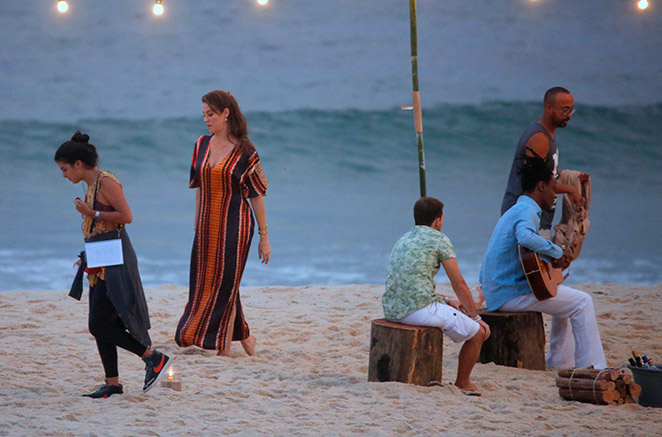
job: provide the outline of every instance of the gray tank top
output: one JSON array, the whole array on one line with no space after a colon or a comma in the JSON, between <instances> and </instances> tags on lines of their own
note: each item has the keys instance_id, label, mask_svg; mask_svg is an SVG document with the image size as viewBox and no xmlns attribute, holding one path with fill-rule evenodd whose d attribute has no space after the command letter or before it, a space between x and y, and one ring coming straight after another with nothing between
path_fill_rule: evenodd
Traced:
<instances>
[{"instance_id":1,"label":"gray tank top","mask_svg":"<svg viewBox=\"0 0 662 437\"><path fill-rule=\"evenodd\" d=\"M511 169L502 203L501 212L502 215L516 203L518 198L523 194L521 184L520 173L523 163L521 156L525 152L526 144L530 137L536 133L541 132L548 138L549 144L549 149L545 159L553 173L554 177L558 178L557 168L558 164L558 151L555 141L543 126L539 122L535 121L526 128L519 141L516 149ZM547 210L542 210L540 229L550 229L554 217L555 207Z\"/></svg>"}]
</instances>

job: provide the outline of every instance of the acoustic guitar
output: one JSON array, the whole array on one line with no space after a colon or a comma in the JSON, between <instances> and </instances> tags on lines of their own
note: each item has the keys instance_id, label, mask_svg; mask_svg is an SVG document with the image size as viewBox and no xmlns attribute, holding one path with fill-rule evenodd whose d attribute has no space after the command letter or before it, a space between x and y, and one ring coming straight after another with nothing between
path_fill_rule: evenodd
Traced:
<instances>
[{"instance_id":1,"label":"acoustic guitar","mask_svg":"<svg viewBox=\"0 0 662 437\"><path fill-rule=\"evenodd\" d=\"M532 292L538 300L545 300L550 298L556 296L558 285L562 283L564 279L562 269L553 267L548 263L542 260L537 253L519 245L518 248L520 259L527 281Z\"/></svg>"}]
</instances>

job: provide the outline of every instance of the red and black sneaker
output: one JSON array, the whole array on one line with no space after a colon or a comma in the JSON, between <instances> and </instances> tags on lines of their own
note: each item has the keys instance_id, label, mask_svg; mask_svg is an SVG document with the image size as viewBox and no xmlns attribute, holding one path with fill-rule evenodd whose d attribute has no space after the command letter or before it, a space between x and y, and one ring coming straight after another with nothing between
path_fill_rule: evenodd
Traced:
<instances>
[{"instance_id":1,"label":"red and black sneaker","mask_svg":"<svg viewBox=\"0 0 662 437\"><path fill-rule=\"evenodd\" d=\"M166 367L170 360L168 356L155 350L150 356L144 359L146 372L143 392L148 392L166 371Z\"/></svg>"},{"instance_id":2,"label":"red and black sneaker","mask_svg":"<svg viewBox=\"0 0 662 437\"><path fill-rule=\"evenodd\" d=\"M105 384L95 391L91 393L81 395L84 397L88 397L97 399L100 398L107 398L113 394L123 394L123 388L122 384L116 385L109 385Z\"/></svg>"}]
</instances>

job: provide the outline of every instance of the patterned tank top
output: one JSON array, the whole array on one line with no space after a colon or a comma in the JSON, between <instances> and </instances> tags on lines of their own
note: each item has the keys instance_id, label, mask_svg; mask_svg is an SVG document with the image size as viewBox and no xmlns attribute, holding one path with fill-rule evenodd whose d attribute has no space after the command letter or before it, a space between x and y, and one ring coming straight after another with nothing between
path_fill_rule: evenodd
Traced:
<instances>
[{"instance_id":1,"label":"patterned tank top","mask_svg":"<svg viewBox=\"0 0 662 437\"><path fill-rule=\"evenodd\" d=\"M88 186L85 198L85 203L94 210L103 211L114 211L115 209L111 206L103 204L97 200L98 188L103 178L108 178L121 185L118 178L110 172L102 171L98 176L94 184ZM84 238L88 238L108 232L116 228L115 224L109 224L97 218L85 216L82 227ZM96 284L97 279L105 280L105 267L98 268L87 268L88 280L91 287Z\"/></svg>"}]
</instances>

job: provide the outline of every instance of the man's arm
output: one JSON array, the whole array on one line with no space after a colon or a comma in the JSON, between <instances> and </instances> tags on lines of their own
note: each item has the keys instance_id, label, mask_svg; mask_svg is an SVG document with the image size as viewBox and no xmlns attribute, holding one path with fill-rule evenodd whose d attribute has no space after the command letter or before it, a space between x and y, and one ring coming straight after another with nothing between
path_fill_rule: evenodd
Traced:
<instances>
[{"instance_id":1,"label":"man's arm","mask_svg":"<svg viewBox=\"0 0 662 437\"><path fill-rule=\"evenodd\" d=\"M539 254L548 256L555 259L561 258L563 254L563 250L558 246L540 236L536 231L535 222L533 217L525 217L519 219L515 225L515 230L517 243Z\"/></svg>"},{"instance_id":2,"label":"man's arm","mask_svg":"<svg viewBox=\"0 0 662 437\"><path fill-rule=\"evenodd\" d=\"M578 206L584 202L583 198L577 189L571 186L563 184L557 183L554 191L558 194L568 195L573 203ZM580 179L582 182L588 179L588 173L580 173Z\"/></svg>"},{"instance_id":3,"label":"man's arm","mask_svg":"<svg viewBox=\"0 0 662 437\"><path fill-rule=\"evenodd\" d=\"M545 134L541 132L536 132L528 139L526 144L525 155L533 158L534 154L545 160L549 151L549 141Z\"/></svg>"},{"instance_id":4,"label":"man's arm","mask_svg":"<svg viewBox=\"0 0 662 437\"><path fill-rule=\"evenodd\" d=\"M527 142L525 153L528 156L534 156L534 152L539 157L545 159L549 150L549 139L541 132L537 132L531 136ZM557 183L555 191L558 194L568 195L571 199L573 203L579 206L583 201L581 194L572 186ZM584 182L588 180L588 174L583 172L580 176L580 180Z\"/></svg>"},{"instance_id":5,"label":"man's arm","mask_svg":"<svg viewBox=\"0 0 662 437\"><path fill-rule=\"evenodd\" d=\"M485 329L486 335L485 339L491 334L490 328L478 315L470 290L462 276L459 269L456 258L448 258L443 260L442 259L442 264L451 283L453 289L463 306L467 316L477 321L477 323Z\"/></svg>"},{"instance_id":6,"label":"man's arm","mask_svg":"<svg viewBox=\"0 0 662 437\"><path fill-rule=\"evenodd\" d=\"M475 306L470 290L463 277L459 269L456 258L448 258L443 260L442 259L442 264L454 291L461 303L467 311L467 317L474 318L478 315Z\"/></svg>"}]
</instances>

